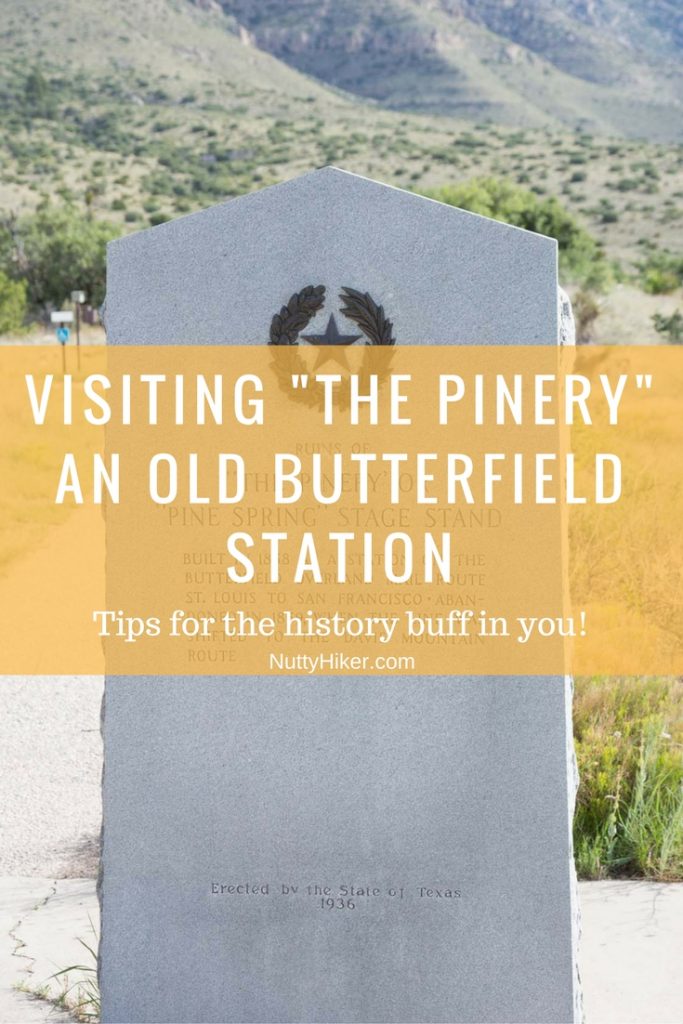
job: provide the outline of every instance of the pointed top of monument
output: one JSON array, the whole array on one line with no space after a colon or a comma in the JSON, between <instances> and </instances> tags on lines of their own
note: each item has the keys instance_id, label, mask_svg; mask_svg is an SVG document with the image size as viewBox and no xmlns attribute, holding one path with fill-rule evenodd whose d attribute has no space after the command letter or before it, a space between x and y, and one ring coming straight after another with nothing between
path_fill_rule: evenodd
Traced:
<instances>
[{"instance_id":1,"label":"pointed top of monument","mask_svg":"<svg viewBox=\"0 0 683 1024\"><path fill-rule=\"evenodd\" d=\"M555 239L441 202L433 198L332 165L326 165L278 183L231 198L206 208L124 236L109 243L113 247L129 244L132 240L151 233L182 230L195 219L204 217L220 209L230 208L232 215L256 201L281 204L285 198L313 188L321 192L331 191L337 200L344 196L373 195L378 197L382 193L393 196L395 200L416 204L430 204L442 210L445 216L472 218L490 225L492 229L503 232L522 233L555 251L557 243Z\"/></svg>"},{"instance_id":2,"label":"pointed top of monument","mask_svg":"<svg viewBox=\"0 0 683 1024\"><path fill-rule=\"evenodd\" d=\"M329 165L313 171L112 242L109 247L106 321L110 343L264 343L273 314L306 286L324 285L328 298L335 303L343 286L368 294L386 309L396 327L398 343L552 344L557 338L557 258L555 241ZM328 303L310 328L314 334L324 330L323 318L339 310Z\"/></svg>"}]
</instances>

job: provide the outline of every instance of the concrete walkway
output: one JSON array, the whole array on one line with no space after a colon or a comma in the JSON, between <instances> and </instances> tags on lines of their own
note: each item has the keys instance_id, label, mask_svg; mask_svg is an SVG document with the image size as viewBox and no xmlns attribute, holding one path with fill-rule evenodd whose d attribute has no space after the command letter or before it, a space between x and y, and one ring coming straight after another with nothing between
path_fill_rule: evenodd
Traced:
<instances>
[{"instance_id":1,"label":"concrete walkway","mask_svg":"<svg viewBox=\"0 0 683 1024\"><path fill-rule=\"evenodd\" d=\"M0 681L0 1024L26 1024L49 1020L55 1024L72 1018L15 990L16 985L39 989L54 972L73 964L89 963L87 953L76 939L92 940L89 917L98 918L93 886L99 857L102 751L99 722L103 680L98 677L3 677ZM64 981L54 980L48 984L53 998L63 991Z\"/></svg>"},{"instance_id":2,"label":"concrete walkway","mask_svg":"<svg viewBox=\"0 0 683 1024\"><path fill-rule=\"evenodd\" d=\"M683 884L666 885L643 882L582 883L580 887L583 921L581 958L586 1024L680 1024L683 1019L683 974L680 965L683 942ZM31 878L0 878L0 1024L58 1024L72 1019L47 1002L33 999L13 987L20 985L32 990L44 989L49 998L58 999L65 986L64 980L51 978L56 971L75 964L92 967L92 959L77 939L94 945L93 929L98 929L98 910L93 879ZM88 973L70 972L71 999L87 994Z\"/></svg>"},{"instance_id":3,"label":"concrete walkway","mask_svg":"<svg viewBox=\"0 0 683 1024\"><path fill-rule=\"evenodd\" d=\"M583 986L586 1024L682 1024L683 1014L683 883L665 885L647 882L608 882L580 883L580 897L582 916L582 933L580 964Z\"/></svg>"},{"instance_id":4,"label":"concrete walkway","mask_svg":"<svg viewBox=\"0 0 683 1024\"><path fill-rule=\"evenodd\" d=\"M70 972L69 977L51 978L55 973L74 964L90 966L92 959L78 941L79 936L89 943L93 940L92 924L98 927L98 911L93 879L75 879L57 880L35 877L27 878L0 878L0 1024L36 1024L49 1021L54 1024L75 1020L73 1016L64 1012L48 1000L60 1001L65 991L72 1007L83 1000L78 988L79 982L87 983L88 973ZM34 994L39 992L45 998L37 999Z\"/></svg>"}]
</instances>

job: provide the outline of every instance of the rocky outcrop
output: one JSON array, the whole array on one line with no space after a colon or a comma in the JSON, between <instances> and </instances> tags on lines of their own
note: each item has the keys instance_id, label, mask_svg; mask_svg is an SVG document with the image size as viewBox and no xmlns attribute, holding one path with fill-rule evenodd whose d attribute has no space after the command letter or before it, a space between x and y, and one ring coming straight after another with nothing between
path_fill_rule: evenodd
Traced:
<instances>
[{"instance_id":1,"label":"rocky outcrop","mask_svg":"<svg viewBox=\"0 0 683 1024\"><path fill-rule=\"evenodd\" d=\"M438 40L437 29L420 23L418 18L397 16L397 12L376 10L370 5L348 3L316 2L309 0L290 0L284 5L276 0L266 0L257 4L242 0L223 0L222 5L225 12L233 16L248 34L249 39L257 46L283 59L294 57L305 58L319 53L389 55L398 58L425 56L436 51Z\"/></svg>"},{"instance_id":2,"label":"rocky outcrop","mask_svg":"<svg viewBox=\"0 0 683 1024\"><path fill-rule=\"evenodd\" d=\"M661 135L657 123L673 123L683 104L683 74L680 57L683 46L683 12L679 0L641 0L627 4L620 0L193 0L204 5L218 2L244 43L265 50L297 69L325 82L394 107L508 121L519 126L547 123L549 117L592 132Z\"/></svg>"}]
</instances>

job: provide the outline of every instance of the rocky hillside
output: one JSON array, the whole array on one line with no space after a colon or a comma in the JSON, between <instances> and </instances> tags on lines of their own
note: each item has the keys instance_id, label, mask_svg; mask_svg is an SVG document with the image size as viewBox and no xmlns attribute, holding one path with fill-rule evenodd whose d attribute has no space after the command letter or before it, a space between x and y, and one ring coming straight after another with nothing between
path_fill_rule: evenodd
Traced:
<instances>
[{"instance_id":1,"label":"rocky hillside","mask_svg":"<svg viewBox=\"0 0 683 1024\"><path fill-rule=\"evenodd\" d=\"M401 61L392 60L401 73L414 76L414 97L432 101L438 113L395 110L312 77L261 48L243 10L229 14L214 0L1 0L0 37L0 265L14 256L5 246L15 224L29 221L37 210L84 218L114 233L138 230L329 163L418 191L449 190L482 175L529 191L539 204L558 200L636 288L645 286L651 294L633 293L637 310L629 315L635 338L657 340L651 321L653 313L674 315L679 304L680 230L683 219L683 146L616 136L616 130L590 132L541 118L539 103L551 94L539 88L523 109L537 126L523 129L512 116L522 102L500 84L503 73L538 60L526 46L492 35L490 28L458 15L473 38L495 39L508 60L486 66L464 42L458 51L461 65L487 75L479 92L441 60L435 38L415 14L420 6L408 0L387 0L381 7L401 13L391 23L396 36L355 27L359 76L370 48L378 75L389 59L387 47L402 48ZM514 123L502 125L474 117L495 94ZM423 8L452 25L457 0L441 0ZM344 0L326 6L317 1L318 17L335 17L341 9L360 6ZM610 337L624 333L624 290L619 297ZM461 96L457 117L437 101L440 95ZM371 27L379 4L368 0L359 23ZM349 22L339 28L336 45L349 48ZM668 45L656 24L651 31L663 47L678 45L672 34ZM551 75L575 85L577 80L552 65ZM501 16L506 0L490 6L490 18ZM671 133L678 124L670 109L665 122ZM619 87L581 82L583 90ZM480 20L488 12L486 1L476 4ZM287 10L304 7L303 0L288 0ZM312 41L296 35L305 51ZM258 0L265 15L271 0Z\"/></svg>"},{"instance_id":2,"label":"rocky hillside","mask_svg":"<svg viewBox=\"0 0 683 1024\"><path fill-rule=\"evenodd\" d=\"M562 124L598 133L666 140L683 136L683 5L677 0L189 0L223 10L243 42L270 53L299 70L325 82L393 108L448 113L480 121L504 122L527 127Z\"/></svg>"},{"instance_id":3,"label":"rocky hillside","mask_svg":"<svg viewBox=\"0 0 683 1024\"><path fill-rule=\"evenodd\" d=\"M559 124L528 129L469 121L448 114L402 113L334 89L291 66L259 48L255 37L277 50L298 40L297 60L321 47L356 48L358 75L371 55L378 70L390 60L419 83L419 96L436 101L440 83L469 100L462 112L479 110L468 85L439 61L437 35L418 16L422 11L458 24L480 38L491 31L471 19L498 18L521 5L483 0L380 1L259 0L258 5L232 0L227 16L216 0L2 0L0 27L0 217L19 216L47 203L67 203L131 231L329 163L421 191L461 182L478 175L494 175L533 190L540 197L558 196L613 256L633 266L649 245L677 250L683 207L683 149L583 132ZM481 94L492 95L502 67L515 68L514 60L533 61L521 44L497 38L511 62L490 67ZM576 0L533 3L534 19L545 9L593 8ZM256 6L261 13L260 29L248 15ZM665 37L655 24L651 32L665 47ZM323 34L324 27L335 24L339 35ZM397 12L389 30L382 18ZM463 44L458 52L469 60L469 48ZM535 19L525 29L529 44ZM341 67L350 74L350 57Z\"/></svg>"}]
</instances>

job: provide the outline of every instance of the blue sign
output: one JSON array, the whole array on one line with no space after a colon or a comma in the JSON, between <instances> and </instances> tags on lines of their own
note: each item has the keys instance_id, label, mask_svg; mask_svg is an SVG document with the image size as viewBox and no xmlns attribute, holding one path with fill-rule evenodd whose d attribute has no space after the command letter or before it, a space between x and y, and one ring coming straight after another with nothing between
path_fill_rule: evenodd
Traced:
<instances>
[{"instance_id":1,"label":"blue sign","mask_svg":"<svg viewBox=\"0 0 683 1024\"><path fill-rule=\"evenodd\" d=\"M70 336L70 328L63 326L61 326L56 329L56 336L58 341L63 345L69 340Z\"/></svg>"}]
</instances>

